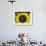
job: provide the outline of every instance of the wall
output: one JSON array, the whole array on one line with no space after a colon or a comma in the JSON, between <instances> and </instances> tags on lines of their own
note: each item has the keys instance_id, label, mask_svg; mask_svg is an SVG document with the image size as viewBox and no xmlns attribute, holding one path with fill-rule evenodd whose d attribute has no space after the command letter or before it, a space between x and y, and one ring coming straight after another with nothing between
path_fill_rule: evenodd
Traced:
<instances>
[{"instance_id":1,"label":"wall","mask_svg":"<svg viewBox=\"0 0 46 46\"><path fill-rule=\"evenodd\" d=\"M6 40L4 41L13 39L14 40L17 36L18 32L25 32L31 35L31 38L38 41L42 40L45 41L46 39L46 1L44 0L17 0L13 5L9 2L6 0L0 0L0 40ZM14 14L15 10L32 10L33 12L33 25L31 26L14 26L13 21Z\"/></svg>"}]
</instances>

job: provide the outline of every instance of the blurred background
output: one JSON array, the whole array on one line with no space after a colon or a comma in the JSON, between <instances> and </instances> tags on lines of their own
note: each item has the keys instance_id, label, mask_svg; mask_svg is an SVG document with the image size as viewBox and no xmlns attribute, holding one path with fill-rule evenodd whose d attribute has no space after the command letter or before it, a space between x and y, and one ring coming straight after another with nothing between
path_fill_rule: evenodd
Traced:
<instances>
[{"instance_id":1,"label":"blurred background","mask_svg":"<svg viewBox=\"0 0 46 46\"><path fill-rule=\"evenodd\" d=\"M8 0L0 0L0 41L5 40L3 41L11 40L15 40L15 37L16 39L19 32L24 32L28 34L30 35L28 36L32 37L30 38L38 41L42 41L40 40L45 41L46 41L46 0L15 0L17 1L13 4L12 5L9 1L8 3ZM33 20L32 20L33 22L32 26L15 26L14 23L14 19L13 19L15 15L15 11L19 11L17 10L30 10L28 11L32 10L33 14Z\"/></svg>"}]
</instances>

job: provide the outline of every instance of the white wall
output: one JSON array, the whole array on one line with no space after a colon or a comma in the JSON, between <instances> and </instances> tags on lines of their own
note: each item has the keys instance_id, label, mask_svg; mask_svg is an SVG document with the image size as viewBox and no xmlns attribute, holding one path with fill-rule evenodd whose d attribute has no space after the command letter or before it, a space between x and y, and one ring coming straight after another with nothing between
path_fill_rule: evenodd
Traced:
<instances>
[{"instance_id":1,"label":"white wall","mask_svg":"<svg viewBox=\"0 0 46 46\"><path fill-rule=\"evenodd\" d=\"M46 40L46 0L16 0L16 1L13 5L10 3L6 1L8 0L0 0L0 40L9 40L13 39L14 40L17 36L18 32L25 32L29 34L31 34L31 38L35 40L39 40L37 41L44 40L42 41ZM33 25L31 26L14 26L13 21L14 14L15 10L32 10L33 12Z\"/></svg>"}]
</instances>

